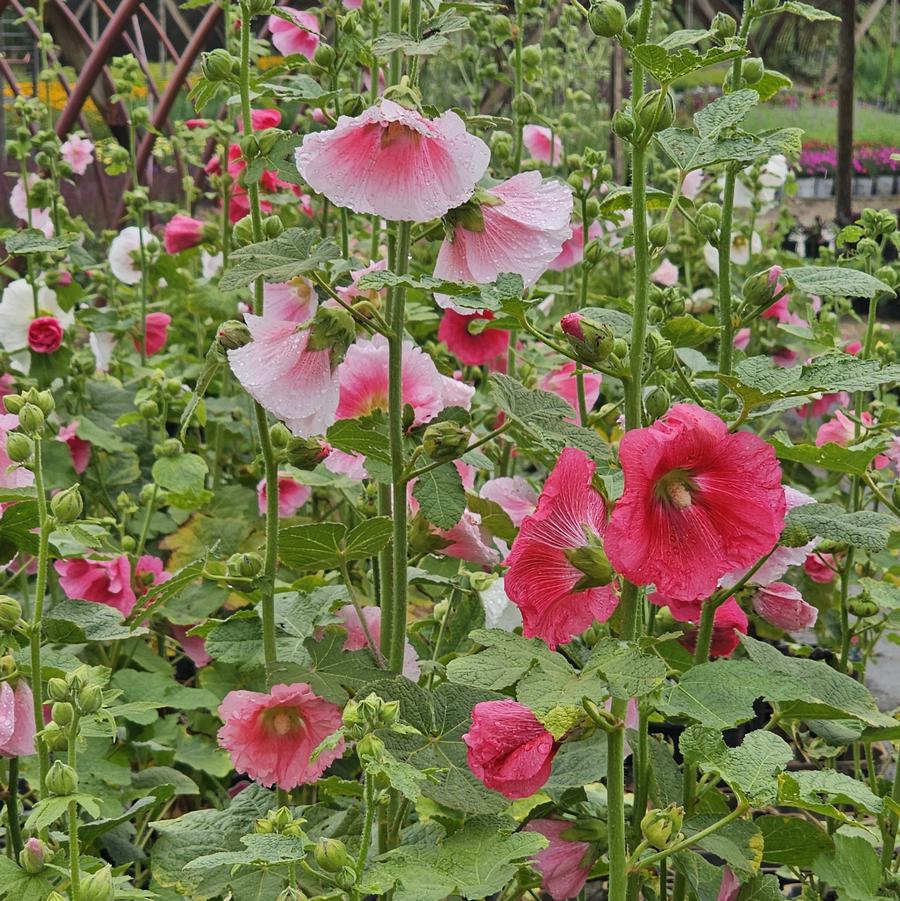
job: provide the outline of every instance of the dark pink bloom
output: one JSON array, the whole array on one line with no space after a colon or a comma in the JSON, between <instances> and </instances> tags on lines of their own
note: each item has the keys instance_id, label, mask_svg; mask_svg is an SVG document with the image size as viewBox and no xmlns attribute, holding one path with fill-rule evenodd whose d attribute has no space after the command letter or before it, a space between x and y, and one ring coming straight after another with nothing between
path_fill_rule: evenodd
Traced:
<instances>
[{"instance_id":1,"label":"dark pink bloom","mask_svg":"<svg viewBox=\"0 0 900 901\"><path fill-rule=\"evenodd\" d=\"M858 340L850 342L844 346L843 350L847 353L853 355L857 355L862 349L862 343Z\"/></svg>"},{"instance_id":2,"label":"dark pink bloom","mask_svg":"<svg viewBox=\"0 0 900 901\"><path fill-rule=\"evenodd\" d=\"M66 443L70 452L74 469L77 474L84 472L90 462L92 451L91 443L77 436L78 421L76 420L60 428L56 438Z\"/></svg>"},{"instance_id":3,"label":"dark pink bloom","mask_svg":"<svg viewBox=\"0 0 900 901\"><path fill-rule=\"evenodd\" d=\"M774 363L782 368L789 368L794 365L799 355L796 350L783 346L775 348L772 352L771 358Z\"/></svg>"},{"instance_id":4,"label":"dark pink bloom","mask_svg":"<svg viewBox=\"0 0 900 901\"><path fill-rule=\"evenodd\" d=\"M320 40L318 17L309 12L296 10L283 6L277 6L279 11L289 16L292 22L275 15L269 16L268 23L272 43L279 52L285 56L300 54L311 60L314 56Z\"/></svg>"},{"instance_id":5,"label":"dark pink bloom","mask_svg":"<svg viewBox=\"0 0 900 901\"><path fill-rule=\"evenodd\" d=\"M332 762L342 755L344 748L343 740L334 748L325 750L313 761L311 755L321 742L341 727L341 711L339 707L318 697L306 683L274 685L268 694L242 690L228 692L218 711L224 724L218 733L219 744L230 753L235 768L264 786L291 790L300 785L314 783Z\"/></svg>"},{"instance_id":6,"label":"dark pink bloom","mask_svg":"<svg viewBox=\"0 0 900 901\"><path fill-rule=\"evenodd\" d=\"M201 118L193 118L183 121L186 127L191 130L203 129L209 127L210 123L209 120Z\"/></svg>"},{"instance_id":7,"label":"dark pink bloom","mask_svg":"<svg viewBox=\"0 0 900 901\"><path fill-rule=\"evenodd\" d=\"M164 348L168 338L168 329L171 322L171 316L161 312L148 313L145 319L145 351L147 356L152 356ZM136 350L140 350L140 336L133 338L133 342Z\"/></svg>"},{"instance_id":8,"label":"dark pink bloom","mask_svg":"<svg viewBox=\"0 0 900 901\"><path fill-rule=\"evenodd\" d=\"M835 557L831 554L815 552L808 555L804 563L803 568L807 576L813 581L820 584L827 584L831 582L835 579L836 573L835 569L836 565Z\"/></svg>"},{"instance_id":9,"label":"dark pink bloom","mask_svg":"<svg viewBox=\"0 0 900 901\"><path fill-rule=\"evenodd\" d=\"M625 492L616 505L606 534L606 551L617 572L638 585L654 584L664 596L691 601L711 595L721 575L752 564L775 547L784 526L786 503L781 480L781 470L772 447L758 437L746 432L730 433L723 420L695 405L679 404L652 426L627 432L621 440L619 452L625 480Z\"/></svg>"},{"instance_id":10,"label":"dark pink bloom","mask_svg":"<svg viewBox=\"0 0 900 901\"><path fill-rule=\"evenodd\" d=\"M552 260L548 268L555 271L562 271L573 266L582 260L584 245L584 224L579 222L572 225L572 234L563 244L560 252L557 257ZM599 221L593 221L588 228L588 241L596 239L603 233L603 229Z\"/></svg>"},{"instance_id":11,"label":"dark pink bloom","mask_svg":"<svg viewBox=\"0 0 900 901\"><path fill-rule=\"evenodd\" d=\"M555 901L563 901L576 897L585 885L592 866L591 847L587 842L565 839L562 835L574 825L568 821L547 819L534 819L525 826L523 831L535 832L545 837L549 841L549 845L535 855L534 865L542 877L541 887Z\"/></svg>"},{"instance_id":12,"label":"dark pink bloom","mask_svg":"<svg viewBox=\"0 0 900 901\"><path fill-rule=\"evenodd\" d=\"M276 127L280 124L282 117L281 111L275 108L251 109L251 123L254 131L261 131L270 128ZM317 28L317 23L314 16L300 11L292 11L299 17L309 16L314 24Z\"/></svg>"},{"instance_id":13,"label":"dark pink bloom","mask_svg":"<svg viewBox=\"0 0 900 901\"><path fill-rule=\"evenodd\" d=\"M347 638L344 645L344 650L359 650L368 646L364 629L358 613L353 605L349 604L341 608L338 613L347 631ZM376 647L380 646L381 608L373 606L362 607L362 615L369 633ZM412 645L406 639L404 647L404 659L402 672L405 677L413 681L417 681L421 673L418 656Z\"/></svg>"},{"instance_id":14,"label":"dark pink bloom","mask_svg":"<svg viewBox=\"0 0 900 901\"><path fill-rule=\"evenodd\" d=\"M542 376L538 382L538 387L543 390L557 394L572 407L572 416L569 421L576 421L578 408L576 362L568 361L556 369ZM583 373L586 407L589 412L594 407L599 397L602 380L602 375L592 370L587 370Z\"/></svg>"},{"instance_id":15,"label":"dark pink bloom","mask_svg":"<svg viewBox=\"0 0 900 901\"><path fill-rule=\"evenodd\" d=\"M729 657L740 644L739 633L746 634L749 626L748 618L734 598L730 596L715 612L714 622L710 650L710 657ZM677 619L688 622L695 622L699 620L701 611L699 605L687 617L688 610L669 603L670 612ZM681 643L692 652L696 649L698 629L692 628L680 639Z\"/></svg>"},{"instance_id":16,"label":"dark pink bloom","mask_svg":"<svg viewBox=\"0 0 900 901\"><path fill-rule=\"evenodd\" d=\"M495 316L489 311L461 314L449 308L444 310L443 315L438 331L438 337L463 364L476 366L489 364L506 353L509 341L510 332L500 329L485 328L469 329L472 325L492 320Z\"/></svg>"},{"instance_id":17,"label":"dark pink bloom","mask_svg":"<svg viewBox=\"0 0 900 901\"><path fill-rule=\"evenodd\" d=\"M467 756L468 765L475 776L488 787L511 799L529 797L540 789L550 776L553 760L558 747L552 735L538 720L530 709L512 699L476 703L472 713L472 726L462 738L468 749Z\"/></svg>"},{"instance_id":18,"label":"dark pink bloom","mask_svg":"<svg viewBox=\"0 0 900 901\"><path fill-rule=\"evenodd\" d=\"M195 625L186 625L170 624L170 630L173 636L180 644L185 654L198 669L208 665L213 659L205 650L205 640L199 636L192 636L187 634Z\"/></svg>"},{"instance_id":19,"label":"dark pink bloom","mask_svg":"<svg viewBox=\"0 0 900 901\"><path fill-rule=\"evenodd\" d=\"M307 183L337 206L347 207L355 212L376 214L388 220L425 221L439 217L468 200L489 163L490 151L481 139L468 133L463 122L455 112L448 111L432 121L420 113L386 99L353 118L341 116L335 129L307 134L296 155L298 169Z\"/></svg>"},{"instance_id":20,"label":"dark pink bloom","mask_svg":"<svg viewBox=\"0 0 900 901\"><path fill-rule=\"evenodd\" d=\"M756 612L769 623L787 631L793 631L810 628L816 623L818 612L817 608L805 602L799 591L788 583L774 582L760 588L753 597L753 606Z\"/></svg>"},{"instance_id":21,"label":"dark pink bloom","mask_svg":"<svg viewBox=\"0 0 900 901\"><path fill-rule=\"evenodd\" d=\"M35 742L35 723L32 691L24 679L20 678L14 688L7 682L0 683L0 757L6 758L36 755Z\"/></svg>"},{"instance_id":22,"label":"dark pink bloom","mask_svg":"<svg viewBox=\"0 0 900 901\"><path fill-rule=\"evenodd\" d=\"M175 254L192 248L202 243L204 224L200 220L181 214L177 214L166 224L164 232L164 245L168 254Z\"/></svg>"},{"instance_id":23,"label":"dark pink bloom","mask_svg":"<svg viewBox=\"0 0 900 901\"><path fill-rule=\"evenodd\" d=\"M27 334L29 347L33 352L41 354L50 354L58 350L62 344L64 333L63 327L57 318L50 316L41 316L31 320L28 326Z\"/></svg>"},{"instance_id":24,"label":"dark pink bloom","mask_svg":"<svg viewBox=\"0 0 900 901\"><path fill-rule=\"evenodd\" d=\"M808 418L817 417L825 414L836 405L848 405L850 398L846 392L837 392L839 393L825 394L815 398L807 404L802 406L797 409L798 414L803 417Z\"/></svg>"},{"instance_id":25,"label":"dark pink bloom","mask_svg":"<svg viewBox=\"0 0 900 901\"><path fill-rule=\"evenodd\" d=\"M606 622L615 610L618 598L611 584L599 584L573 563L571 558L578 553L589 555L592 548L598 553L606 527L606 509L604 499L591 485L596 466L582 450L565 448L544 486L535 513L526 517L505 562L509 569L505 577L506 593L522 612L525 636L542 638L551 649L566 643L589 627L595 621Z\"/></svg>"},{"instance_id":26,"label":"dark pink bloom","mask_svg":"<svg viewBox=\"0 0 900 901\"><path fill-rule=\"evenodd\" d=\"M515 526L520 526L526 517L534 513L538 499L538 494L525 479L520 476L513 477L500 477L488 480L481 488L479 492L481 496L498 504L509 517Z\"/></svg>"},{"instance_id":27,"label":"dark pink bloom","mask_svg":"<svg viewBox=\"0 0 900 901\"><path fill-rule=\"evenodd\" d=\"M523 144L533 159L552 165L556 165L561 161L563 153L563 147L561 139L548 127L530 124L523 127Z\"/></svg>"},{"instance_id":28,"label":"dark pink bloom","mask_svg":"<svg viewBox=\"0 0 900 901\"><path fill-rule=\"evenodd\" d=\"M278 517L283 518L292 517L309 499L312 493L310 487L299 482L286 472L278 472ZM257 485L258 508L261 516L265 516L267 508L267 497L266 482L263 478Z\"/></svg>"},{"instance_id":29,"label":"dark pink bloom","mask_svg":"<svg viewBox=\"0 0 900 901\"><path fill-rule=\"evenodd\" d=\"M113 558L99 559L79 559L59 560L54 565L56 571L59 575L59 583L67 597L103 604L118 609L125 617L131 612L136 602L136 597L131 580L131 567L127 555L121 555Z\"/></svg>"}]
</instances>

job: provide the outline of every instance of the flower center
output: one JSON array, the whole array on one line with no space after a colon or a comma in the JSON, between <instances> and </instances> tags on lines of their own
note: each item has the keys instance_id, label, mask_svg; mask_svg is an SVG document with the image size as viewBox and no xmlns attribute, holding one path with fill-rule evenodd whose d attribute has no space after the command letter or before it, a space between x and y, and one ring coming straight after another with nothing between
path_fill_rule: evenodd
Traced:
<instances>
[{"instance_id":1,"label":"flower center","mask_svg":"<svg viewBox=\"0 0 900 901\"><path fill-rule=\"evenodd\" d=\"M674 470L661 478L657 484L657 495L673 508L681 510L691 507L693 502L692 491L696 490L696 486L691 479L689 473L682 470Z\"/></svg>"},{"instance_id":2,"label":"flower center","mask_svg":"<svg viewBox=\"0 0 900 901\"><path fill-rule=\"evenodd\" d=\"M420 136L419 133L400 122L394 122L389 123L382 128L381 139L381 147L385 148L398 141L407 140L412 140L417 142Z\"/></svg>"},{"instance_id":3,"label":"flower center","mask_svg":"<svg viewBox=\"0 0 900 901\"><path fill-rule=\"evenodd\" d=\"M273 734L281 737L292 733L302 726L302 721L296 709L292 708L276 708L267 712L264 716L264 721L269 731Z\"/></svg>"}]
</instances>

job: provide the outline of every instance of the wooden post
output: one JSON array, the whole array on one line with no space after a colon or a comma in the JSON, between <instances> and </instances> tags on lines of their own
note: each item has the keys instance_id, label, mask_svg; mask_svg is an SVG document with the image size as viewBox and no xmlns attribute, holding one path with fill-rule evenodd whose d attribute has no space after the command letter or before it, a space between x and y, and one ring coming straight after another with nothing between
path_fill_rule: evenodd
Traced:
<instances>
[{"instance_id":1,"label":"wooden post","mask_svg":"<svg viewBox=\"0 0 900 901\"><path fill-rule=\"evenodd\" d=\"M855 45L856 39L856 0L841 0L841 19L838 54L838 107L837 140L836 205L836 219L841 226L852 222L852 173L854 110Z\"/></svg>"}]
</instances>

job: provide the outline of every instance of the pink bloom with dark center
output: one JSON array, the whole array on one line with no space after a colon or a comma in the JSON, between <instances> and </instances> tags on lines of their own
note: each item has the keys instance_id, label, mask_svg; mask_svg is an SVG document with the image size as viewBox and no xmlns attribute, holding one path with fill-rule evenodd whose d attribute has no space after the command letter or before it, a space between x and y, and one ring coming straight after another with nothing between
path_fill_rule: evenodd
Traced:
<instances>
[{"instance_id":1,"label":"pink bloom with dark center","mask_svg":"<svg viewBox=\"0 0 900 901\"><path fill-rule=\"evenodd\" d=\"M480 489L480 496L496 503L503 509L515 526L520 526L526 517L534 513L538 500L538 494L525 479L520 476L500 477L488 480Z\"/></svg>"},{"instance_id":2,"label":"pink bloom with dark center","mask_svg":"<svg viewBox=\"0 0 900 901\"><path fill-rule=\"evenodd\" d=\"M131 566L128 557L124 554L113 558L99 559L77 559L59 560L53 565L59 576L59 583L67 597L103 604L118 610L125 616L130 614L136 602L136 596L132 584Z\"/></svg>"},{"instance_id":3,"label":"pink bloom with dark center","mask_svg":"<svg viewBox=\"0 0 900 901\"><path fill-rule=\"evenodd\" d=\"M718 607L715 613L710 649L710 657L730 657L740 643L739 634L746 634L749 626L748 618L734 598L730 597ZM674 618L688 622L697 622L700 618L701 608L698 604L694 612L670 603L669 608ZM696 648L698 629L692 628L679 641L693 653Z\"/></svg>"},{"instance_id":4,"label":"pink bloom with dark center","mask_svg":"<svg viewBox=\"0 0 900 901\"><path fill-rule=\"evenodd\" d=\"M537 853L533 859L534 865L542 877L541 888L555 901L563 901L576 897L584 886L591 869L591 846L586 842L566 839L562 835L574 825L564 820L536 819L530 821L522 831L535 832L544 836L549 842L548 846Z\"/></svg>"},{"instance_id":5,"label":"pink bloom with dark center","mask_svg":"<svg viewBox=\"0 0 900 901\"><path fill-rule=\"evenodd\" d=\"M489 788L511 799L528 797L540 790L550 776L553 760L558 747L552 735L538 720L530 709L515 701L506 699L477 703L473 709L471 729L461 737L468 749L467 760L472 773Z\"/></svg>"},{"instance_id":6,"label":"pink bloom with dark center","mask_svg":"<svg viewBox=\"0 0 900 901\"><path fill-rule=\"evenodd\" d=\"M278 472L278 518L286 518L294 516L298 509L308 501L312 492L310 487L299 482L286 472ZM257 485L258 508L260 516L265 516L267 508L267 497L266 482L263 478Z\"/></svg>"},{"instance_id":7,"label":"pink bloom with dark center","mask_svg":"<svg viewBox=\"0 0 900 901\"><path fill-rule=\"evenodd\" d=\"M568 361L556 369L542 376L538 382L538 387L543 390L554 393L567 402L572 409L572 415L568 420L572 422L577 421L578 401L577 386L576 365L575 361ZM586 408L589 412L595 405L599 397L602 380L602 375L592 370L586 370L583 374Z\"/></svg>"},{"instance_id":8,"label":"pink bloom with dark center","mask_svg":"<svg viewBox=\"0 0 900 901\"><path fill-rule=\"evenodd\" d=\"M818 609L805 601L799 591L788 583L774 582L759 589L753 597L753 609L769 623L787 631L793 631L810 628L817 622Z\"/></svg>"},{"instance_id":9,"label":"pink bloom with dark center","mask_svg":"<svg viewBox=\"0 0 900 901\"><path fill-rule=\"evenodd\" d=\"M835 568L836 564L835 558L832 554L815 552L817 553L811 553L807 556L803 566L805 574L814 582L821 584L827 584L832 582L836 576Z\"/></svg>"},{"instance_id":10,"label":"pink bloom with dark center","mask_svg":"<svg viewBox=\"0 0 900 901\"><path fill-rule=\"evenodd\" d=\"M523 127L523 144L533 159L551 165L556 165L561 161L563 153L563 146L560 137L549 128L544 126L530 124Z\"/></svg>"},{"instance_id":11,"label":"pink bloom with dark center","mask_svg":"<svg viewBox=\"0 0 900 901\"><path fill-rule=\"evenodd\" d=\"M638 585L653 584L665 596L689 601L710 596L723 574L752 564L775 547L784 526L786 503L781 480L781 470L771 446L753 434L742 432L730 433L723 420L695 405L675 405L664 418L648 427L627 432L621 440L619 451L626 487L614 510L606 535L606 552L617 572Z\"/></svg>"},{"instance_id":12,"label":"pink bloom with dark center","mask_svg":"<svg viewBox=\"0 0 900 901\"><path fill-rule=\"evenodd\" d=\"M34 353L45 354L53 353L61 347L64 334L64 329L59 320L52 316L42 316L31 320L28 326L28 346Z\"/></svg>"},{"instance_id":13,"label":"pink bloom with dark center","mask_svg":"<svg viewBox=\"0 0 900 901\"><path fill-rule=\"evenodd\" d=\"M0 757L6 758L36 755L35 740L36 733L32 692L25 680L20 678L14 689L9 682L0 683Z\"/></svg>"},{"instance_id":14,"label":"pink bloom with dark center","mask_svg":"<svg viewBox=\"0 0 900 901\"><path fill-rule=\"evenodd\" d=\"M164 232L164 245L168 254L176 254L194 247L202 242L204 225L200 220L181 214L177 214L166 224Z\"/></svg>"},{"instance_id":15,"label":"pink bloom with dark center","mask_svg":"<svg viewBox=\"0 0 900 901\"><path fill-rule=\"evenodd\" d=\"M449 308L444 310L437 336L463 364L479 366L488 364L505 355L509 342L510 331L500 329L484 328L470 329L473 324L490 321L494 318L493 313L486 311L469 314L461 314Z\"/></svg>"},{"instance_id":16,"label":"pink bloom with dark center","mask_svg":"<svg viewBox=\"0 0 900 901\"><path fill-rule=\"evenodd\" d=\"M168 338L168 329L171 322L171 316L162 312L148 313L145 319L145 352L148 357L160 352L165 346ZM140 350L140 336L133 338L133 343L136 350Z\"/></svg>"},{"instance_id":17,"label":"pink bloom with dark center","mask_svg":"<svg viewBox=\"0 0 900 901\"><path fill-rule=\"evenodd\" d=\"M572 234L563 244L559 254L550 263L547 268L556 271L562 271L575 265L582 260L584 247L584 224L579 222L572 225ZM603 232L603 228L599 221L593 221L588 228L588 241L593 240L599 237Z\"/></svg>"},{"instance_id":18,"label":"pink bloom with dark center","mask_svg":"<svg viewBox=\"0 0 900 901\"><path fill-rule=\"evenodd\" d=\"M353 605L345 605L337 613L347 631L347 638L343 646L344 650L358 650L368 647L365 633L359 615ZM417 653L409 641L405 639L402 674L412 681L418 681L421 671ZM376 647L380 647L381 609L374 606L367 606L362 608L362 615L369 633Z\"/></svg>"},{"instance_id":19,"label":"pink bloom with dark center","mask_svg":"<svg viewBox=\"0 0 900 901\"><path fill-rule=\"evenodd\" d=\"M389 220L422 222L439 217L468 200L489 163L490 151L481 139L468 133L463 122L455 112L448 111L432 121L420 113L386 99L353 118L342 116L334 129L307 134L296 154L298 170L309 185L336 205L361 213L375 214Z\"/></svg>"},{"instance_id":20,"label":"pink bloom with dark center","mask_svg":"<svg viewBox=\"0 0 900 901\"><path fill-rule=\"evenodd\" d=\"M566 643L589 627L595 621L606 622L615 610L618 598L611 584L600 585L571 561L573 556L598 546L607 527L605 501L592 485L595 465L583 451L566 447L548 478L541 493L535 513L526 517L505 561L509 568L505 578L506 593L522 612L525 636L542 638L551 649Z\"/></svg>"},{"instance_id":21,"label":"pink bloom with dark center","mask_svg":"<svg viewBox=\"0 0 900 901\"><path fill-rule=\"evenodd\" d=\"M74 421L60 428L56 438L66 443L70 452L74 469L77 474L83 473L91 461L92 447L90 442L77 436L78 421Z\"/></svg>"},{"instance_id":22,"label":"pink bloom with dark center","mask_svg":"<svg viewBox=\"0 0 900 901\"><path fill-rule=\"evenodd\" d=\"M343 738L335 748L326 749L313 761L311 755L321 742L341 727L341 711L339 707L318 697L306 683L275 684L268 694L242 690L229 692L218 709L224 724L218 733L219 744L229 752L236 769L266 787L276 786L289 791L300 785L314 783L330 764L344 753Z\"/></svg>"},{"instance_id":23,"label":"pink bloom with dark center","mask_svg":"<svg viewBox=\"0 0 900 901\"><path fill-rule=\"evenodd\" d=\"M89 139L76 135L72 135L60 146L60 152L63 159L72 169L74 174L81 176L85 174L88 166L93 162L94 144Z\"/></svg>"},{"instance_id":24,"label":"pink bloom with dark center","mask_svg":"<svg viewBox=\"0 0 900 901\"><path fill-rule=\"evenodd\" d=\"M272 43L283 56L299 54L312 61L320 41L319 24L317 17L309 12L297 10L282 6L275 8L290 17L291 22L276 15L269 16L268 23Z\"/></svg>"}]
</instances>

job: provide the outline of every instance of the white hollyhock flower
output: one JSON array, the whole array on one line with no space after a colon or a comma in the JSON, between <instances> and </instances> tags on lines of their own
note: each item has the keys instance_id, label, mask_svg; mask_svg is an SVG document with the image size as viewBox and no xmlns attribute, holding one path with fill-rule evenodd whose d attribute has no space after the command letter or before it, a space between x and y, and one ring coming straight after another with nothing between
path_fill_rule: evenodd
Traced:
<instances>
[{"instance_id":1,"label":"white hollyhock flower","mask_svg":"<svg viewBox=\"0 0 900 901\"><path fill-rule=\"evenodd\" d=\"M112 357L116 342L115 336L110 332L92 332L89 336L89 345L95 360L96 368L98 372L107 372Z\"/></svg>"},{"instance_id":2,"label":"white hollyhock flower","mask_svg":"<svg viewBox=\"0 0 900 901\"><path fill-rule=\"evenodd\" d=\"M159 244L150 231L133 226L129 226L122 230L111 242L108 258L111 272L120 281L128 285L134 285L140 282L142 276L140 264L141 233L143 237L145 253L154 248Z\"/></svg>"},{"instance_id":3,"label":"white hollyhock flower","mask_svg":"<svg viewBox=\"0 0 900 901\"><path fill-rule=\"evenodd\" d=\"M754 232L750 240L742 233L733 234L732 239L730 258L732 263L739 266L747 265L751 255L751 248L753 256L762 252L762 242L758 233ZM708 243L703 247L704 259L709 268L717 275L719 274L718 250Z\"/></svg>"},{"instance_id":4,"label":"white hollyhock flower","mask_svg":"<svg viewBox=\"0 0 900 901\"><path fill-rule=\"evenodd\" d=\"M485 627L489 629L496 628L511 632L516 628L522 625L522 616L518 607L510 600L505 591L503 578L497 578L488 587L479 593L485 616Z\"/></svg>"},{"instance_id":5,"label":"white hollyhock flower","mask_svg":"<svg viewBox=\"0 0 900 901\"><path fill-rule=\"evenodd\" d=\"M30 323L36 318L34 304L34 294L31 286L26 279L18 279L5 286L0 301L0 343L7 352L11 354L14 366L26 374L30 366L30 355L28 341L28 331ZM55 292L44 285L38 285L38 316L54 316L65 330L74 323L74 314L65 311L59 306Z\"/></svg>"}]
</instances>

